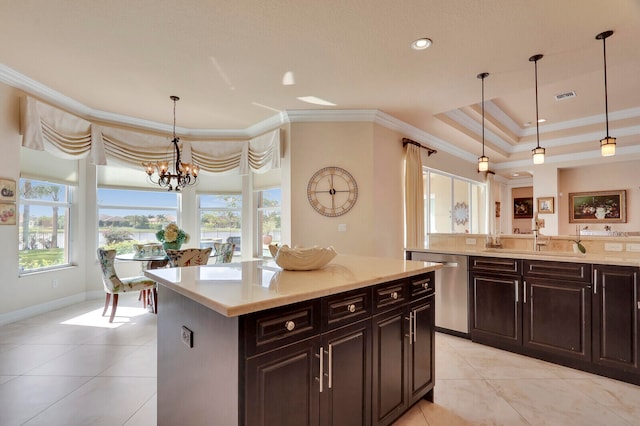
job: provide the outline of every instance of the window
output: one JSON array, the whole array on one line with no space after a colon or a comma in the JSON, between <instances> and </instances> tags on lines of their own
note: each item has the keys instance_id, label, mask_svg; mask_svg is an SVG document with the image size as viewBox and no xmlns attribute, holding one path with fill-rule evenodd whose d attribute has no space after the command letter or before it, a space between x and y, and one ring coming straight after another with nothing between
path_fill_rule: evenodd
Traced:
<instances>
[{"instance_id":1,"label":"window","mask_svg":"<svg viewBox=\"0 0 640 426\"><path fill-rule=\"evenodd\" d=\"M242 194L200 194L199 199L200 231L200 248L213 247L214 242L231 242L236 244L235 249L236 253L240 252L241 247L242 203Z\"/></svg>"},{"instance_id":2,"label":"window","mask_svg":"<svg viewBox=\"0 0 640 426\"><path fill-rule=\"evenodd\" d=\"M32 272L69 265L69 215L71 204L71 187L67 185L40 180L21 178L19 184L20 203L19 210L19 267L21 272Z\"/></svg>"},{"instance_id":3,"label":"window","mask_svg":"<svg viewBox=\"0 0 640 426\"><path fill-rule=\"evenodd\" d=\"M428 233L485 233L487 228L486 199L486 186L481 183L425 169L424 173L426 198L425 207L425 220Z\"/></svg>"},{"instance_id":4,"label":"window","mask_svg":"<svg viewBox=\"0 0 640 426\"><path fill-rule=\"evenodd\" d=\"M155 233L169 223L178 221L179 200L179 194L172 192L116 189L112 188L98 188L97 192L98 206L98 246L116 249L117 253L128 253L134 251L133 244L158 242Z\"/></svg>"},{"instance_id":5,"label":"window","mask_svg":"<svg viewBox=\"0 0 640 426\"><path fill-rule=\"evenodd\" d=\"M270 257L271 255L268 249L269 244L279 244L281 240L281 188L276 188L257 192L258 204L257 202L258 210L257 214L258 228L258 235L262 236L258 239L263 257Z\"/></svg>"}]
</instances>

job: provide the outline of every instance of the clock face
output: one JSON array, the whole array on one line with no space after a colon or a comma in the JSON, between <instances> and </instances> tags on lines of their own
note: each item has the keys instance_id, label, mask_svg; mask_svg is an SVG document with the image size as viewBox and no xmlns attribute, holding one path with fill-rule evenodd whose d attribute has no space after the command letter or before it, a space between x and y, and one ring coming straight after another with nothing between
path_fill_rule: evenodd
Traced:
<instances>
[{"instance_id":1,"label":"clock face","mask_svg":"<svg viewBox=\"0 0 640 426\"><path fill-rule=\"evenodd\" d=\"M348 212L353 206L357 199L358 191L356 181L350 173L339 167L325 167L314 174L309 181L307 191L309 201L312 207L320 214L331 217L340 216Z\"/></svg>"}]
</instances>

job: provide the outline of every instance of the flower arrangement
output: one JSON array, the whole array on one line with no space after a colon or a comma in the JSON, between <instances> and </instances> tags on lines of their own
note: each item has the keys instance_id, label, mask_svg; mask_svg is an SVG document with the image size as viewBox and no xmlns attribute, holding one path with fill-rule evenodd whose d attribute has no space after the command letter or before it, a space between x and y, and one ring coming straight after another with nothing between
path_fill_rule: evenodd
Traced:
<instances>
[{"instance_id":1,"label":"flower arrangement","mask_svg":"<svg viewBox=\"0 0 640 426\"><path fill-rule=\"evenodd\" d=\"M176 243L180 245L184 243L188 243L190 238L189 234L182 230L174 223L170 223L163 229L157 232L156 233L156 238L160 241L164 243Z\"/></svg>"}]
</instances>

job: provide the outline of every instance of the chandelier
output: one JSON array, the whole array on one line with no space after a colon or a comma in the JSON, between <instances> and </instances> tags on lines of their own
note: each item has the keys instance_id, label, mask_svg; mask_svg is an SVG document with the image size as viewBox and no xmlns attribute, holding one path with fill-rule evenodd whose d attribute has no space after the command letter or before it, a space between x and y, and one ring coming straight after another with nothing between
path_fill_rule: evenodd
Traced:
<instances>
[{"instance_id":1,"label":"chandelier","mask_svg":"<svg viewBox=\"0 0 640 426\"><path fill-rule=\"evenodd\" d=\"M176 135L175 126L176 128L176 103L180 98L176 96L169 96L173 103L173 138L171 142L173 145L173 155L171 159L171 163L168 161L163 161L142 163L146 170L148 180L152 183L157 185L170 191L174 190L179 192L183 187L194 185L197 181L199 167L195 164L185 163L181 161L181 153L178 145L179 139ZM154 173L157 173L157 177L154 177Z\"/></svg>"}]
</instances>

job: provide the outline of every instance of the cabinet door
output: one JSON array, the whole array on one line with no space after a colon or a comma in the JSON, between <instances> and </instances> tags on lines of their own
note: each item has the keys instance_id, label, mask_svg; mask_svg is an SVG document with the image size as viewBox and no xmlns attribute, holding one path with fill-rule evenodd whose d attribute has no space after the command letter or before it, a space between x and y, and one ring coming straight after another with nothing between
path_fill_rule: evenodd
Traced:
<instances>
[{"instance_id":1,"label":"cabinet door","mask_svg":"<svg viewBox=\"0 0 640 426\"><path fill-rule=\"evenodd\" d=\"M338 329L322 336L323 360L323 386L320 395L320 424L327 426L358 426L371 425L371 323L369 319L352 325Z\"/></svg>"},{"instance_id":2,"label":"cabinet door","mask_svg":"<svg viewBox=\"0 0 640 426\"><path fill-rule=\"evenodd\" d=\"M470 277L471 313L471 332L472 340L481 342L500 347L509 346L520 346L522 342L522 320L522 305L520 301L521 285L521 280L519 276L510 277L471 272Z\"/></svg>"},{"instance_id":3,"label":"cabinet door","mask_svg":"<svg viewBox=\"0 0 640 426\"><path fill-rule=\"evenodd\" d=\"M603 265L594 265L593 308L593 361L597 364L630 370L638 370L638 334L640 327L638 312L640 305L638 290L637 276L638 268Z\"/></svg>"},{"instance_id":4,"label":"cabinet door","mask_svg":"<svg viewBox=\"0 0 640 426\"><path fill-rule=\"evenodd\" d=\"M408 340L409 344L409 360L408 364L409 370L408 374L409 382L409 404L411 405L426 395L429 400L433 402L433 396L432 391L435 379L435 366L434 362L435 354L435 306L434 297L432 296L411 306L410 313L410 335Z\"/></svg>"},{"instance_id":5,"label":"cabinet door","mask_svg":"<svg viewBox=\"0 0 640 426\"><path fill-rule=\"evenodd\" d=\"M527 278L524 282L523 291L523 346L532 349L559 356L589 361L591 357L591 300L590 285L578 282L531 278Z\"/></svg>"},{"instance_id":6,"label":"cabinet door","mask_svg":"<svg viewBox=\"0 0 640 426\"><path fill-rule=\"evenodd\" d=\"M376 425L388 425L408 407L406 387L406 367L407 357L405 351L405 342L409 320L405 306L373 317L373 366L372 423Z\"/></svg>"},{"instance_id":7,"label":"cabinet door","mask_svg":"<svg viewBox=\"0 0 640 426\"><path fill-rule=\"evenodd\" d=\"M250 358L246 362L245 423L252 426L315 425L319 425L319 359L320 337L309 339Z\"/></svg>"}]
</instances>

